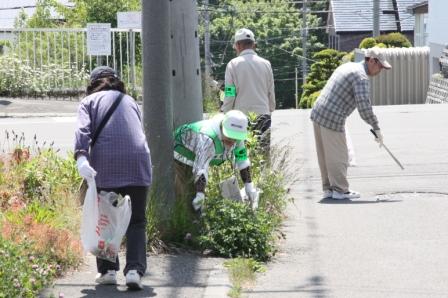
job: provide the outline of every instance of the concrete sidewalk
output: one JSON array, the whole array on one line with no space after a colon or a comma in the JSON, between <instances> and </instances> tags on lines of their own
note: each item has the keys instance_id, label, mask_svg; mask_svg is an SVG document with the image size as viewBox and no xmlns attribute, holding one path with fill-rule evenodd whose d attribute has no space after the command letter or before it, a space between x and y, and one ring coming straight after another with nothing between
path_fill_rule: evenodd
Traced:
<instances>
[{"instance_id":1,"label":"concrete sidewalk","mask_svg":"<svg viewBox=\"0 0 448 298\"><path fill-rule=\"evenodd\" d=\"M64 277L56 281L53 287L46 290L40 297L43 298L60 297L62 293L64 298L81 297L112 298L121 297L131 298L144 297L158 297L162 298L179 297L225 298L227 293L230 289L230 284L227 277L226 271L222 266L223 259L202 257L198 255L186 253L181 253L172 255L164 254L154 255L148 254L148 267L146 275L142 279L143 291L128 291L125 285L125 279L122 272L118 272L117 276L118 280L118 285L103 286L95 283L96 268L95 259L90 253L85 259L85 263L78 271L69 273ZM125 264L124 255L120 255L120 264Z\"/></svg>"}]
</instances>

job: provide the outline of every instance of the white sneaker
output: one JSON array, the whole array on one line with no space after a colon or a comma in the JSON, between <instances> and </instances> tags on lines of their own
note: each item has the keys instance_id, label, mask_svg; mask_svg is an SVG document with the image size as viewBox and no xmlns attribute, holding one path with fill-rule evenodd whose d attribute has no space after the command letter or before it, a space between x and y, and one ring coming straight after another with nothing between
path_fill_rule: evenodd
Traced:
<instances>
[{"instance_id":1,"label":"white sneaker","mask_svg":"<svg viewBox=\"0 0 448 298\"><path fill-rule=\"evenodd\" d=\"M127 274L126 275L126 284L130 290L139 290L143 289L143 287L141 281L141 277L137 271L138 270L129 270Z\"/></svg>"},{"instance_id":2,"label":"white sneaker","mask_svg":"<svg viewBox=\"0 0 448 298\"><path fill-rule=\"evenodd\" d=\"M333 191L333 193L332 198L336 200L353 199L359 198L361 197L360 193L359 193L355 191L351 191L350 189L350 191L343 193L335 191Z\"/></svg>"},{"instance_id":3,"label":"white sneaker","mask_svg":"<svg viewBox=\"0 0 448 298\"><path fill-rule=\"evenodd\" d=\"M332 198L333 194L333 191L331 190L325 190L323 193L323 199L328 199Z\"/></svg>"},{"instance_id":4,"label":"white sneaker","mask_svg":"<svg viewBox=\"0 0 448 298\"><path fill-rule=\"evenodd\" d=\"M103 273L105 274L98 273L95 280L96 283L104 285L113 285L117 284L116 273L116 271L114 270L108 270L107 273Z\"/></svg>"}]
</instances>

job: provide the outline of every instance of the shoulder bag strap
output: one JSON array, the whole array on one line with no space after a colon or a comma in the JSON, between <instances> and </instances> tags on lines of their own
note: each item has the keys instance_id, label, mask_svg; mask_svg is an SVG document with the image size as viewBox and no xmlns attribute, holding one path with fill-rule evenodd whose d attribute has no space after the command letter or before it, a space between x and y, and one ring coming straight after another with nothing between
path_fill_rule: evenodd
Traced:
<instances>
[{"instance_id":1,"label":"shoulder bag strap","mask_svg":"<svg viewBox=\"0 0 448 298\"><path fill-rule=\"evenodd\" d=\"M102 120L95 132L94 137L93 135L91 142L90 147L91 149L94 145L100 133L110 118L113 113L114 112L121 101L125 94L124 93L120 93L120 94L117 98L113 103Z\"/></svg>"}]
</instances>

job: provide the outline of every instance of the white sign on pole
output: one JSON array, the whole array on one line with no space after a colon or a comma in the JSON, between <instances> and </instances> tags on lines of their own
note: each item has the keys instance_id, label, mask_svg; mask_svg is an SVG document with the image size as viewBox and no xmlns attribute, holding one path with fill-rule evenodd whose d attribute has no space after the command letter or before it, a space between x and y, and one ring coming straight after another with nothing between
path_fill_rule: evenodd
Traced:
<instances>
[{"instance_id":1,"label":"white sign on pole","mask_svg":"<svg viewBox=\"0 0 448 298\"><path fill-rule=\"evenodd\" d=\"M88 23L87 26L87 55L95 55L99 56L106 55L111 55L111 23Z\"/></svg>"},{"instance_id":2,"label":"white sign on pole","mask_svg":"<svg viewBox=\"0 0 448 298\"><path fill-rule=\"evenodd\" d=\"M139 11L133 11L131 12L117 12L117 28L128 29L141 29L141 12Z\"/></svg>"}]
</instances>

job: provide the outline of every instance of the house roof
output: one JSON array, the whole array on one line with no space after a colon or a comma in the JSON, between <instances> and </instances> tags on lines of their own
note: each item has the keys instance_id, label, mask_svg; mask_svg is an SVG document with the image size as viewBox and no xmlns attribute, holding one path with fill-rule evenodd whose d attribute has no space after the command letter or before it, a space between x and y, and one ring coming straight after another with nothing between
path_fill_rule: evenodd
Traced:
<instances>
[{"instance_id":1,"label":"house roof","mask_svg":"<svg viewBox=\"0 0 448 298\"><path fill-rule=\"evenodd\" d=\"M35 12L36 8L36 0L0 0L0 28L14 28L14 23L23 7L24 12L29 16L30 16ZM75 5L69 1L71 0L58 0L58 2L66 6L71 7ZM57 12L52 12L53 17L57 17Z\"/></svg>"},{"instance_id":2,"label":"house roof","mask_svg":"<svg viewBox=\"0 0 448 298\"><path fill-rule=\"evenodd\" d=\"M422 1L420 2L415 4L408 7L407 8L408 12L412 14L423 12L427 13L428 11L428 1Z\"/></svg>"},{"instance_id":3,"label":"house roof","mask_svg":"<svg viewBox=\"0 0 448 298\"><path fill-rule=\"evenodd\" d=\"M373 27L373 0L330 0L330 10L329 25L334 26L329 30L339 32L361 32L372 31ZM397 2L399 16L401 28L402 31L412 31L414 27L414 16L407 11L408 7L422 1L420 0L396 0ZM394 9L392 0L380 0L380 13L380 31L396 31L397 29L396 22L394 14L384 14L384 11L393 11Z\"/></svg>"}]
</instances>

